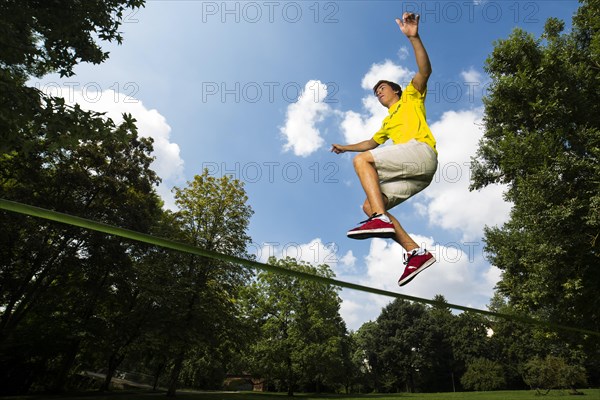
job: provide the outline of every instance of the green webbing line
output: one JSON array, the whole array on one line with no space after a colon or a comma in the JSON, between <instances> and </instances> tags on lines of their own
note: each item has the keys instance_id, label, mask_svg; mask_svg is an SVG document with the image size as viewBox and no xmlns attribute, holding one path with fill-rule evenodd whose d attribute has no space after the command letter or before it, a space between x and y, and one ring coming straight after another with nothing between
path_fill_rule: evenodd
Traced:
<instances>
[{"instance_id":1,"label":"green webbing line","mask_svg":"<svg viewBox=\"0 0 600 400\"><path fill-rule=\"evenodd\" d=\"M254 268L276 273L292 276L303 279L355 290L437 306L475 313L487 316L519 321L527 324L540 326L556 330L566 330L600 337L600 332L573 327L553 324L528 317L509 314L504 314L421 298L333 279L254 261L231 256L170 240L156 237L146 234L97 222L87 219L7 200L0 198L0 209L80 227L166 248L219 260L235 264L239 264Z\"/></svg>"}]
</instances>

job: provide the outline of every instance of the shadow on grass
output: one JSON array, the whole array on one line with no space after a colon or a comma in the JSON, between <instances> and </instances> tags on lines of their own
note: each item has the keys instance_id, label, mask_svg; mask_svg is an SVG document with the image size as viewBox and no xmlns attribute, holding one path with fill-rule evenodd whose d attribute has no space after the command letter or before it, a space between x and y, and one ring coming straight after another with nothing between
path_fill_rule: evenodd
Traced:
<instances>
[{"instance_id":1,"label":"shadow on grass","mask_svg":"<svg viewBox=\"0 0 600 400\"><path fill-rule=\"evenodd\" d=\"M319 399L344 400L365 400L372 399L376 400L412 397L411 394L352 394L348 395L340 394L295 394L291 398L284 393L246 392L219 392L205 391L179 390L175 399L198 400L292 400L315 400ZM135 390L133 391L113 391L103 393L96 391L81 393L74 393L58 395L42 395L10 396L0 396L0 400L41 400L43 399L54 400L146 400L152 398L160 398L169 399L164 391L154 392L156 391Z\"/></svg>"}]
</instances>

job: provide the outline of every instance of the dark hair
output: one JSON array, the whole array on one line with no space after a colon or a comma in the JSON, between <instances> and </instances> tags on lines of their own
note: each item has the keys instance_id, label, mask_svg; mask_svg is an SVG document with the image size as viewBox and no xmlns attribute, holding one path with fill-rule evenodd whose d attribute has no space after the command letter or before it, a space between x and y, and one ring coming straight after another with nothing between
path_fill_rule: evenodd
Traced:
<instances>
[{"instance_id":1,"label":"dark hair","mask_svg":"<svg viewBox=\"0 0 600 400\"><path fill-rule=\"evenodd\" d=\"M398 93L399 96L403 95L402 94L402 90L401 86L396 83L389 81L385 80L381 80L377 82L377 84L373 87L373 91L376 95L377 88L382 84L385 83L389 85L392 89L393 91Z\"/></svg>"}]
</instances>

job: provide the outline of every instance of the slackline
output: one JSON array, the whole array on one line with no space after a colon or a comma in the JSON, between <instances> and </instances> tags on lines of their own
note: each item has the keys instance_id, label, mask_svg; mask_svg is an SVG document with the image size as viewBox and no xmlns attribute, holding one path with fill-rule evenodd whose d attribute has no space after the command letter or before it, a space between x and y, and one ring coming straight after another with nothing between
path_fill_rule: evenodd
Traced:
<instances>
[{"instance_id":1,"label":"slackline","mask_svg":"<svg viewBox=\"0 0 600 400\"><path fill-rule=\"evenodd\" d=\"M562 330L576 332L600 337L600 332L563 325L553 324L526 316L500 313L417 297L324 277L316 275L228 255L171 240L160 238L147 234L102 223L79 217L4 199L0 199L0 209L79 227L161 247L231 263L244 265L253 268L275 273L282 274L330 285L390 297L398 298L410 301L475 313L491 317L496 317L508 320L515 320L526 324L535 325L547 328L553 331Z\"/></svg>"}]
</instances>

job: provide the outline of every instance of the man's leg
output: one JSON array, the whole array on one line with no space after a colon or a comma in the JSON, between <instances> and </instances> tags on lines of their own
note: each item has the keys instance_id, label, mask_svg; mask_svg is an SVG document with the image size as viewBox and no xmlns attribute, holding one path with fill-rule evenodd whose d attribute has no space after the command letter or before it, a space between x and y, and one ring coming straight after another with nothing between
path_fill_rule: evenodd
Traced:
<instances>
[{"instance_id":1,"label":"man's leg","mask_svg":"<svg viewBox=\"0 0 600 400\"><path fill-rule=\"evenodd\" d=\"M419 246L408 234L403 228L395 217L389 213L387 213L388 217L391 219L396 231L396 236L394 240L402 246L406 251L408 253L415 249L419 248Z\"/></svg>"},{"instance_id":2,"label":"man's leg","mask_svg":"<svg viewBox=\"0 0 600 400\"><path fill-rule=\"evenodd\" d=\"M373 157L370 151L366 151L356 156L353 161L354 167L366 195L370 210L369 217L374 213L379 214L385 214L385 207L381 190L379 184L379 177L374 164L375 162Z\"/></svg>"},{"instance_id":3,"label":"man's leg","mask_svg":"<svg viewBox=\"0 0 600 400\"><path fill-rule=\"evenodd\" d=\"M367 151L357 155L354 159L354 167L367 197L363 209L369 217L375 214L385 214L389 217L393 224L395 229L395 236L394 240L400 244L406 251L411 251L419 247L406 232L395 217L386 212L387 197L382 194L379 183L379 177L374 164L375 162L371 152Z\"/></svg>"},{"instance_id":4,"label":"man's leg","mask_svg":"<svg viewBox=\"0 0 600 400\"><path fill-rule=\"evenodd\" d=\"M360 154L354 158L354 166L362 186L367 196L370 206L371 212L368 220L363 222L360 226L347 232L348 237L355 239L364 239L376 237L385 238L392 238L396 236L394 224L387 217L383 197L379 183L379 176L375 166L375 162L371 152L367 151Z\"/></svg>"},{"instance_id":5,"label":"man's leg","mask_svg":"<svg viewBox=\"0 0 600 400\"><path fill-rule=\"evenodd\" d=\"M363 207L364 211L370 216L374 213L381 214L385 213L391 223L389 231L393 231L392 236L387 236L394 238L406 251L404 264L406 265L405 269L398 282L401 287L410 282L415 276L427 268L436 261L432 254L425 250L420 248L402 227L396 218L386 212L386 206L388 201L387 197L382 194L379 182L379 174L375 166L375 162L371 152L365 152L354 158L354 164L355 168L367 197ZM419 165L423 165L421 158L413 160L404 156L411 156L412 151L405 154L393 154L392 164L400 157L407 166ZM429 157L430 164L424 164L430 166L432 177L437 165L437 160L433 157ZM424 188L418 185L405 194L414 195ZM406 147L398 147L385 152L388 160L390 156L389 151L402 150ZM402 183L409 183L408 181Z\"/></svg>"},{"instance_id":6,"label":"man's leg","mask_svg":"<svg viewBox=\"0 0 600 400\"><path fill-rule=\"evenodd\" d=\"M400 277L398 283L401 287L407 284L418 274L433 264L436 260L429 252L425 251L422 253L416 253L411 254L411 252L420 248L402 227L397 219L387 211L386 214L392 222L395 228L395 235L394 240L404 248L407 254L404 263L406 266L404 272ZM363 207L364 212L368 215L372 215L371 208L368 200L365 200ZM382 200L385 205L387 205L387 197L382 194Z\"/></svg>"}]
</instances>

